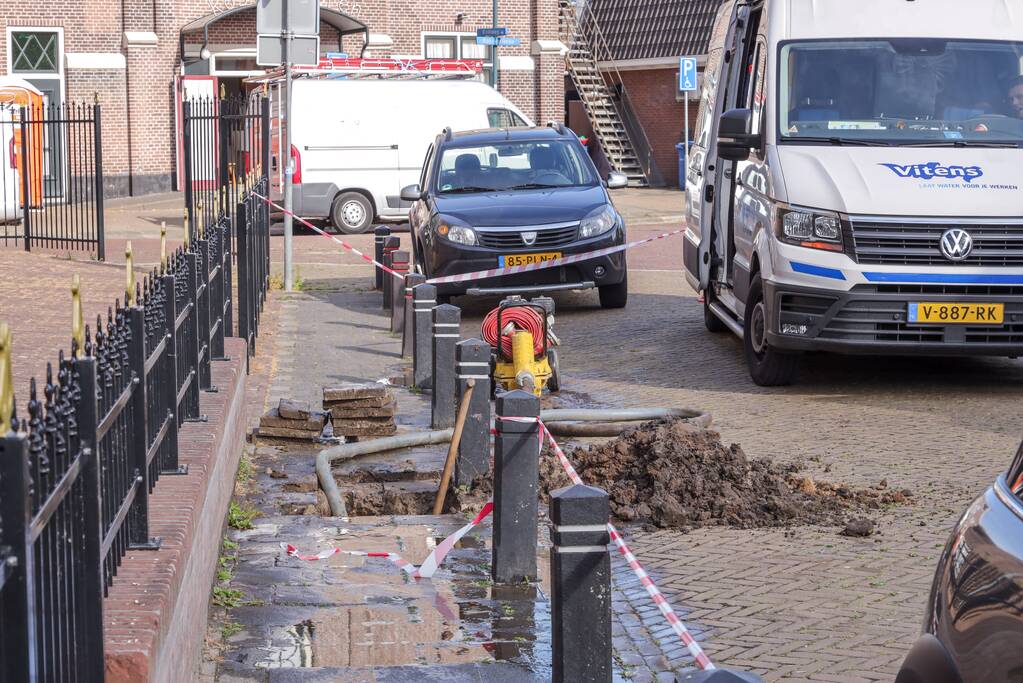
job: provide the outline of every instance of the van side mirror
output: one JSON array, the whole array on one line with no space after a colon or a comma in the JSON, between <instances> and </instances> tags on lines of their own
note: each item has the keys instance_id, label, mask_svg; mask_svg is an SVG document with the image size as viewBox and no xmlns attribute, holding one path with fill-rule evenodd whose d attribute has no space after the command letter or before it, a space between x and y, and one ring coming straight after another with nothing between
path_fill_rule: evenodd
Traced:
<instances>
[{"instance_id":1,"label":"van side mirror","mask_svg":"<svg viewBox=\"0 0 1023 683\"><path fill-rule=\"evenodd\" d=\"M627 187L628 183L628 177L624 174L619 172L613 171L607 177L606 185L608 189L619 189Z\"/></svg>"},{"instance_id":2,"label":"van side mirror","mask_svg":"<svg viewBox=\"0 0 1023 683\"><path fill-rule=\"evenodd\" d=\"M718 134L718 156L724 159L734 161L740 161L748 159L751 149L761 147L761 136L751 132L752 122L752 112L748 109L732 109L723 113L719 121Z\"/></svg>"},{"instance_id":3,"label":"van side mirror","mask_svg":"<svg viewBox=\"0 0 1023 683\"><path fill-rule=\"evenodd\" d=\"M419 184L412 184L402 188L400 192L400 199L404 201L414 202L420 200L423 194Z\"/></svg>"}]
</instances>

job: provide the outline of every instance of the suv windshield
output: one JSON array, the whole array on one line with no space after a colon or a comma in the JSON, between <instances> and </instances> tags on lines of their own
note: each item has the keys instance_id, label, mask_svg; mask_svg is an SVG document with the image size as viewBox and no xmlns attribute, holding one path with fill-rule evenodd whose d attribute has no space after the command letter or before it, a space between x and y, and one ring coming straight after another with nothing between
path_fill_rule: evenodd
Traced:
<instances>
[{"instance_id":1,"label":"suv windshield","mask_svg":"<svg viewBox=\"0 0 1023 683\"><path fill-rule=\"evenodd\" d=\"M953 145L988 144L1018 146L1023 140L1023 43L1011 42L916 39L865 40L793 42L781 47L779 106L781 142L825 142L833 144L875 142L894 145Z\"/></svg>"},{"instance_id":2,"label":"suv windshield","mask_svg":"<svg viewBox=\"0 0 1023 683\"><path fill-rule=\"evenodd\" d=\"M590 185L596 182L589 159L583 154L581 146L572 141L505 141L479 146L451 147L443 149L439 163L437 189L438 193L460 193Z\"/></svg>"}]
</instances>

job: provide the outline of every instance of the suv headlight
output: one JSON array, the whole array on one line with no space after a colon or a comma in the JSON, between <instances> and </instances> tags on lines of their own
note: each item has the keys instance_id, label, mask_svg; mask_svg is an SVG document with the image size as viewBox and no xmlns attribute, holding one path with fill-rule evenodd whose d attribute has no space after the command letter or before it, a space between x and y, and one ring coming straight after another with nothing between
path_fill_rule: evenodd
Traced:
<instances>
[{"instance_id":1,"label":"suv headlight","mask_svg":"<svg viewBox=\"0 0 1023 683\"><path fill-rule=\"evenodd\" d=\"M435 229L438 235L447 240L456 243L469 246L477 244L476 235L473 229L467 226L454 224L449 220L442 218L437 224Z\"/></svg>"},{"instance_id":2,"label":"suv headlight","mask_svg":"<svg viewBox=\"0 0 1023 683\"><path fill-rule=\"evenodd\" d=\"M785 242L805 247L833 251L843 251L843 240L841 220L837 213L785 207L781 205L778 209L778 218L776 224L779 238Z\"/></svg>"},{"instance_id":3,"label":"suv headlight","mask_svg":"<svg viewBox=\"0 0 1023 683\"><path fill-rule=\"evenodd\" d=\"M617 221L617 217L613 209L609 206L605 206L585 217L580 223L580 230L579 234L580 238L587 238L596 236L607 232L611 230L615 227Z\"/></svg>"}]
</instances>

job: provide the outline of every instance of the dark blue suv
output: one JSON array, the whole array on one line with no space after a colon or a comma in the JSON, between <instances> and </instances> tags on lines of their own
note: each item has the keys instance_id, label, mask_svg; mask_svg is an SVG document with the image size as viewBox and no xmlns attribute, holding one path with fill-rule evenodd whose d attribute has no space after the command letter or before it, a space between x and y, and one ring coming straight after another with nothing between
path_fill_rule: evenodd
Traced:
<instances>
[{"instance_id":1,"label":"dark blue suv","mask_svg":"<svg viewBox=\"0 0 1023 683\"><path fill-rule=\"evenodd\" d=\"M402 189L402 199L414 202L409 214L416 265L429 278L542 262L625 243L625 223L611 202L606 188L625 187L625 176L614 172L603 182L577 136L564 126L542 128L493 129L455 133L445 130L427 152L420 183ZM626 305L628 288L625 252L619 252L575 263L472 281L438 284L438 294L446 299L455 294L522 294L597 287L603 308L620 308Z\"/></svg>"}]
</instances>

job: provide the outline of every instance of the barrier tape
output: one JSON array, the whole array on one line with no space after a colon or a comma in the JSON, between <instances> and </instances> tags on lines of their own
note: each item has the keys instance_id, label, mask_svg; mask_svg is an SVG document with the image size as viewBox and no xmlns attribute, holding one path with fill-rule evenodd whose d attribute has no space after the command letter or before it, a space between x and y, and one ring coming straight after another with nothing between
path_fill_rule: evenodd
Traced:
<instances>
[{"instance_id":1,"label":"barrier tape","mask_svg":"<svg viewBox=\"0 0 1023 683\"><path fill-rule=\"evenodd\" d=\"M712 670L716 668L674 611L670 604L638 561L617 529L609 522L606 527L618 550L673 630L688 650L702 670ZM538 425L541 448L545 437L567 475L573 484L586 485L541 419L529 417L498 417L503 420L534 423Z\"/></svg>"},{"instance_id":2,"label":"barrier tape","mask_svg":"<svg viewBox=\"0 0 1023 683\"><path fill-rule=\"evenodd\" d=\"M251 194L262 200L271 206L276 208L291 216L292 218L321 235L330 239L339 244L344 248L360 257L364 260L376 266L400 280L404 281L405 274L394 270L377 261L371 257L363 253L345 241L341 240L309 222L255 191L251 191Z\"/></svg>"},{"instance_id":3,"label":"barrier tape","mask_svg":"<svg viewBox=\"0 0 1023 683\"><path fill-rule=\"evenodd\" d=\"M290 544L282 543L281 547L285 550L287 555L305 561L315 561L324 560L336 554L344 554L369 557L385 557L412 578L431 578L435 573L447 555L461 538L491 514L493 507L493 501L488 501L474 519L450 535L438 544L418 568L414 565L406 561L397 553L355 551L345 550L335 547L316 554L303 554Z\"/></svg>"},{"instance_id":4,"label":"barrier tape","mask_svg":"<svg viewBox=\"0 0 1023 683\"><path fill-rule=\"evenodd\" d=\"M583 261L628 250L651 242L682 234L686 230L680 229L663 233L647 238L615 246L567 256L539 263L491 269L428 279L425 284L438 284L469 281L551 268ZM253 190L252 194L272 206L290 215L304 225L322 235L331 239L368 262L396 277L403 280L404 274L391 269L364 254L346 242L337 238L258 193Z\"/></svg>"}]
</instances>

